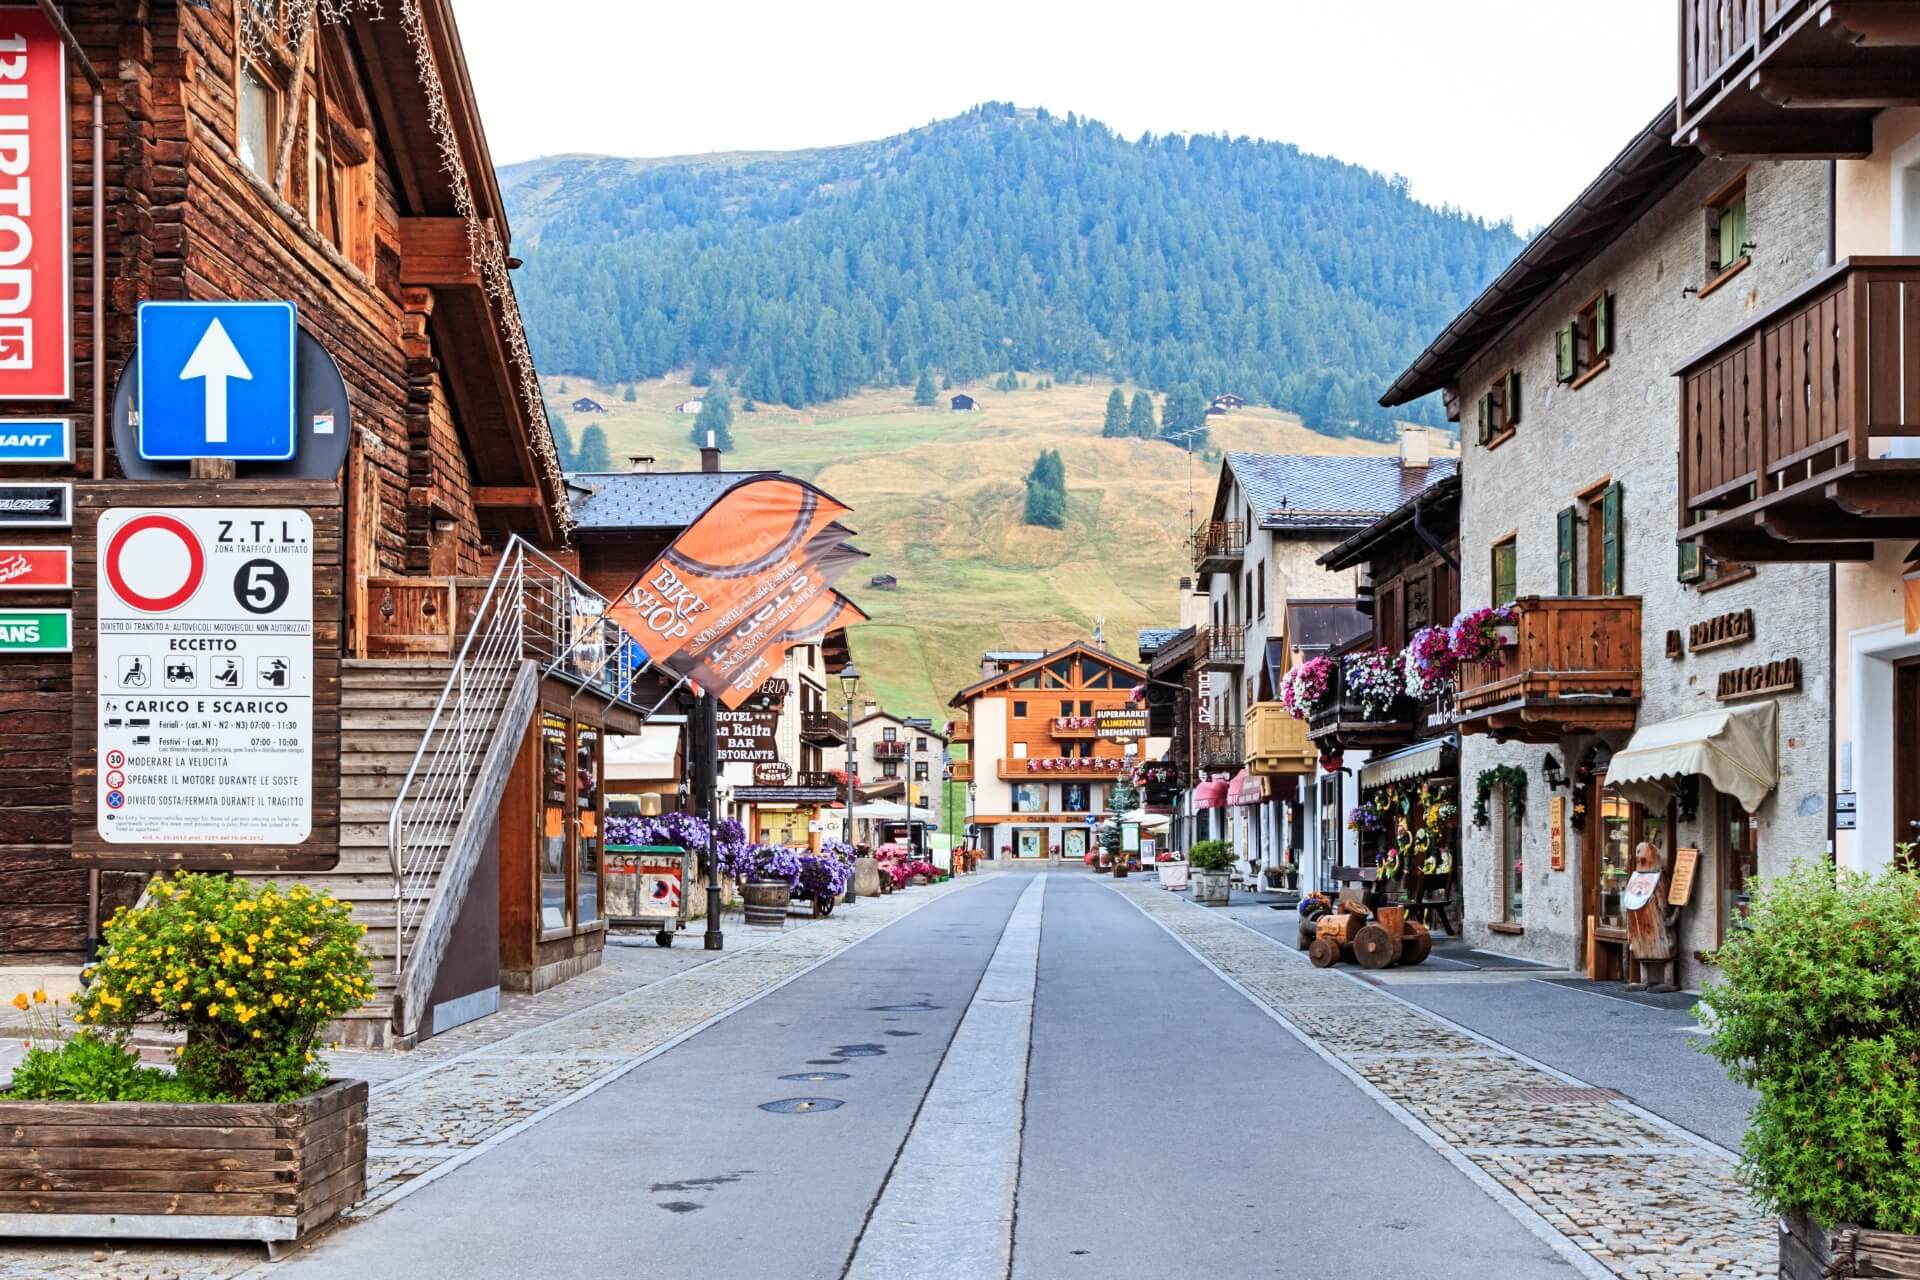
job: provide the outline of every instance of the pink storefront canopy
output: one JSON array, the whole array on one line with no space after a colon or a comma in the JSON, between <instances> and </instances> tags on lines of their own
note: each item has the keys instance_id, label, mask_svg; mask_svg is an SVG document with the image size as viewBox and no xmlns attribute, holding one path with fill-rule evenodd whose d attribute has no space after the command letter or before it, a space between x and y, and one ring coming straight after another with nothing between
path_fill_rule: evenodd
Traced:
<instances>
[{"instance_id":1,"label":"pink storefront canopy","mask_svg":"<svg viewBox=\"0 0 1920 1280\"><path fill-rule=\"evenodd\" d=\"M1197 810L1223 807L1228 801L1229 783L1224 779L1215 779L1200 783L1195 787L1193 795L1194 808Z\"/></svg>"}]
</instances>

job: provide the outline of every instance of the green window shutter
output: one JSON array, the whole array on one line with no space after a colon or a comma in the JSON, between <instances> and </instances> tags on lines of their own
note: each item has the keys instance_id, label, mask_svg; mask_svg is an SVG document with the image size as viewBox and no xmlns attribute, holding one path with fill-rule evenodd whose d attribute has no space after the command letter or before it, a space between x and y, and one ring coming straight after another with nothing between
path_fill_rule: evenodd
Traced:
<instances>
[{"instance_id":1,"label":"green window shutter","mask_svg":"<svg viewBox=\"0 0 1920 1280\"><path fill-rule=\"evenodd\" d=\"M1596 357L1608 355L1613 349L1613 318L1612 309L1613 297L1610 292L1602 292L1597 299L1595 306L1595 322L1594 349Z\"/></svg>"},{"instance_id":2,"label":"green window shutter","mask_svg":"<svg viewBox=\"0 0 1920 1280\"><path fill-rule=\"evenodd\" d=\"M1615 482L1607 487L1602 496L1602 537L1601 592L1605 595L1623 595L1622 550L1622 519L1623 493L1621 483Z\"/></svg>"},{"instance_id":3,"label":"green window shutter","mask_svg":"<svg viewBox=\"0 0 1920 1280\"><path fill-rule=\"evenodd\" d=\"M1477 424L1477 440L1482 445L1487 444L1491 438L1492 432L1491 396L1484 394L1476 400Z\"/></svg>"},{"instance_id":4,"label":"green window shutter","mask_svg":"<svg viewBox=\"0 0 1920 1280\"><path fill-rule=\"evenodd\" d=\"M1577 594L1575 575L1576 557L1577 514L1573 506L1560 511L1557 520L1558 591L1561 596L1571 596Z\"/></svg>"},{"instance_id":5,"label":"green window shutter","mask_svg":"<svg viewBox=\"0 0 1920 1280\"><path fill-rule=\"evenodd\" d=\"M1516 368L1508 372L1505 378L1505 389L1504 394L1506 414L1506 426L1511 427L1517 426L1521 418L1521 394L1520 373Z\"/></svg>"},{"instance_id":6,"label":"green window shutter","mask_svg":"<svg viewBox=\"0 0 1920 1280\"><path fill-rule=\"evenodd\" d=\"M1704 564L1700 546L1694 541L1683 541L1678 544L1678 581L1685 583L1698 582L1704 575Z\"/></svg>"},{"instance_id":7,"label":"green window shutter","mask_svg":"<svg viewBox=\"0 0 1920 1280\"><path fill-rule=\"evenodd\" d=\"M1570 325L1556 331L1556 380L1562 383L1571 382L1574 377L1574 328Z\"/></svg>"}]
</instances>

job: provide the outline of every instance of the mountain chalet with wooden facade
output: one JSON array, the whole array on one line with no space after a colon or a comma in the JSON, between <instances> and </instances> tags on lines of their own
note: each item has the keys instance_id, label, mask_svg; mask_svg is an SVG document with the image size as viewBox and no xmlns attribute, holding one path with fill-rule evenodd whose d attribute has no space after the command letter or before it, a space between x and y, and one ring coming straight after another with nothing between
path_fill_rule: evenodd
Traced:
<instances>
[{"instance_id":1,"label":"mountain chalet with wooden facade","mask_svg":"<svg viewBox=\"0 0 1920 1280\"><path fill-rule=\"evenodd\" d=\"M1088 818L1106 814L1113 784L1126 775L1130 762L1122 739L1099 736L1098 713L1128 709L1145 671L1089 642L1077 642L1050 652L1027 655L986 654L983 658L983 679L955 694L949 703L959 714L948 724L948 740L968 748L968 759L954 763L953 778L969 784L970 817L979 847L1000 858L1080 860L1089 850L1095 828ZM1144 733L1132 740L1138 761L1156 752Z\"/></svg>"},{"instance_id":2,"label":"mountain chalet with wooden facade","mask_svg":"<svg viewBox=\"0 0 1920 1280\"><path fill-rule=\"evenodd\" d=\"M608 735L633 732L665 690L632 663L632 647L593 622L603 595L578 577L566 539L571 513L508 275L509 230L448 0L390 0L383 18L358 12L296 32L255 25L252 5L161 4L142 8L78 0L62 5L74 45L52 29L29 45L35 58L65 59L67 93L28 103L54 140L34 156L35 202L71 204L72 237L44 236L45 278L71 280L66 332L44 323L36 351L64 364L32 401L5 386L7 419L38 413L72 419L72 461L4 469L10 494L51 494L53 519L20 519L20 503L0 503L0 559L72 550L72 580L6 592L7 616L71 614L72 645L10 643L0 656L0 966L5 985L71 988L100 920L136 897L150 872L182 866L301 881L351 900L378 957L379 996L344 1032L362 1043L406 1043L495 1008L501 987L540 988L597 963L603 943L601 762ZM248 839L246 809L209 839L125 843L102 835L113 820L140 812L139 770L100 750L95 735L148 682L211 678L184 658L157 670L99 661L100 563L97 529L131 511L234 510L301 513L312 522L311 689L310 793L286 786L273 803L308 807L309 831L297 844ZM299 360L337 364L351 418L304 414L294 464L199 460L167 470L140 461L126 420L139 302L150 300L291 301L303 336ZM314 448L337 450L340 465L311 479L288 478ZM110 442L100 414L117 393L100 369L118 376L124 430ZM104 150L96 155L89 126L94 91L102 91ZM94 224L95 180L109 223Z\"/></svg>"}]
</instances>

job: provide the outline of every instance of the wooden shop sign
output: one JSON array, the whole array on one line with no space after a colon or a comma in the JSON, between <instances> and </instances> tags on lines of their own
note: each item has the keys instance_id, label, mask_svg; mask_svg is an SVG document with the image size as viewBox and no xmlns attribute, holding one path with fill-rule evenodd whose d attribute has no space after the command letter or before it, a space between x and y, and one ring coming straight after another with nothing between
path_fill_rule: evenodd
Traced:
<instances>
[{"instance_id":1,"label":"wooden shop sign","mask_svg":"<svg viewBox=\"0 0 1920 1280\"><path fill-rule=\"evenodd\" d=\"M1688 634L1688 649L1693 652L1701 652L1748 642L1754 638L1753 611L1749 608L1726 613L1691 625Z\"/></svg>"},{"instance_id":2,"label":"wooden shop sign","mask_svg":"<svg viewBox=\"0 0 1920 1280\"><path fill-rule=\"evenodd\" d=\"M1671 906L1684 906L1689 902L1699 859L1699 849L1695 847L1682 847L1677 850L1667 901Z\"/></svg>"},{"instance_id":3,"label":"wooden shop sign","mask_svg":"<svg viewBox=\"0 0 1920 1280\"><path fill-rule=\"evenodd\" d=\"M1566 848L1566 797L1555 796L1550 799L1550 868L1555 871L1565 870Z\"/></svg>"},{"instance_id":4,"label":"wooden shop sign","mask_svg":"<svg viewBox=\"0 0 1920 1280\"><path fill-rule=\"evenodd\" d=\"M1716 699L1724 701L1777 693L1796 692L1801 688L1801 667L1798 657L1790 657L1766 663L1720 672L1717 683Z\"/></svg>"}]
</instances>

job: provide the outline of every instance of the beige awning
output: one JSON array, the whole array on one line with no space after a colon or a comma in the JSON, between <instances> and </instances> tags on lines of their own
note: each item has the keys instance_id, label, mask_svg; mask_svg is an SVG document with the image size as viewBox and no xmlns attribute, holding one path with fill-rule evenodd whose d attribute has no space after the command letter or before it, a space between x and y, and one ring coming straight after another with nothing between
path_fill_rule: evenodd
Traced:
<instances>
[{"instance_id":1,"label":"beige awning","mask_svg":"<svg viewBox=\"0 0 1920 1280\"><path fill-rule=\"evenodd\" d=\"M1631 800L1657 808L1666 805L1669 790L1660 783L1696 774L1707 778L1718 791L1735 797L1749 812L1755 811L1778 782L1777 733L1777 702L1767 701L1697 712L1638 729L1626 748L1612 757L1606 781Z\"/></svg>"},{"instance_id":2,"label":"beige awning","mask_svg":"<svg viewBox=\"0 0 1920 1280\"><path fill-rule=\"evenodd\" d=\"M1396 782L1437 774L1446 764L1448 751L1455 746L1456 740L1450 736L1411 745L1368 761L1359 770L1359 788L1365 791Z\"/></svg>"}]
</instances>

